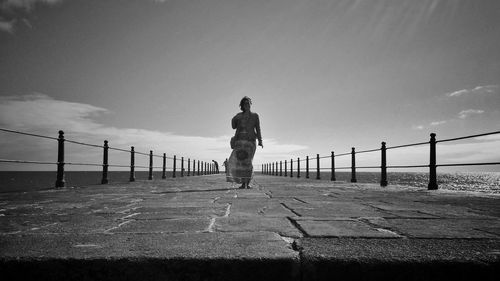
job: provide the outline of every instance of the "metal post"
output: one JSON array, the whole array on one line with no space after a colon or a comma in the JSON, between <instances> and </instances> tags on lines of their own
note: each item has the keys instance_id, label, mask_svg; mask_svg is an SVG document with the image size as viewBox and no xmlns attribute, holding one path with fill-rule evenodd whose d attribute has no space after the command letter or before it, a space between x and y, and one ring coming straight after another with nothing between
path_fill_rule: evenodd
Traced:
<instances>
[{"instance_id":1,"label":"metal post","mask_svg":"<svg viewBox=\"0 0 500 281\"><path fill-rule=\"evenodd\" d=\"M153 152L154 151L150 150L149 159L149 171L148 180L153 180Z\"/></svg>"},{"instance_id":2,"label":"metal post","mask_svg":"<svg viewBox=\"0 0 500 281\"><path fill-rule=\"evenodd\" d=\"M163 153L163 158L162 173L162 179L166 179L166 153Z\"/></svg>"},{"instance_id":3,"label":"metal post","mask_svg":"<svg viewBox=\"0 0 500 281\"><path fill-rule=\"evenodd\" d=\"M300 158L297 158L297 178L300 178Z\"/></svg>"},{"instance_id":4,"label":"metal post","mask_svg":"<svg viewBox=\"0 0 500 281\"><path fill-rule=\"evenodd\" d=\"M276 160L276 165L275 176L276 176L280 175L278 173L278 163Z\"/></svg>"},{"instance_id":5,"label":"metal post","mask_svg":"<svg viewBox=\"0 0 500 281\"><path fill-rule=\"evenodd\" d=\"M384 187L388 185L387 178L387 174L386 155L386 143L384 142L382 142L381 151L381 177L380 186Z\"/></svg>"},{"instance_id":6,"label":"metal post","mask_svg":"<svg viewBox=\"0 0 500 281\"><path fill-rule=\"evenodd\" d=\"M317 169L316 175L316 179L320 180L319 179L321 178L320 173L320 160L319 155L318 153L316 158L317 160L317 166L316 171Z\"/></svg>"},{"instance_id":7,"label":"metal post","mask_svg":"<svg viewBox=\"0 0 500 281\"><path fill-rule=\"evenodd\" d=\"M430 142L430 153L429 174L429 179L428 190L436 190L438 189L437 178L437 174L436 167L437 169L436 162L436 134L431 132L430 137L431 135Z\"/></svg>"},{"instance_id":8,"label":"metal post","mask_svg":"<svg viewBox=\"0 0 500 281\"><path fill-rule=\"evenodd\" d=\"M291 159L290 164L290 177L293 177L293 159Z\"/></svg>"},{"instance_id":9,"label":"metal post","mask_svg":"<svg viewBox=\"0 0 500 281\"><path fill-rule=\"evenodd\" d=\"M275 169L275 164L273 161L272 166L272 171L271 175L273 175L274 177Z\"/></svg>"},{"instance_id":10,"label":"metal post","mask_svg":"<svg viewBox=\"0 0 500 281\"><path fill-rule=\"evenodd\" d=\"M287 174L287 161L286 159L284 163L285 165L285 169L284 172L285 170L284 175L286 178Z\"/></svg>"},{"instance_id":11,"label":"metal post","mask_svg":"<svg viewBox=\"0 0 500 281\"><path fill-rule=\"evenodd\" d=\"M64 141L65 141L64 137L64 133L61 129L58 133L59 133L58 142L58 146L57 167L57 173L55 185L56 188L63 187L65 187L64 160Z\"/></svg>"},{"instance_id":12,"label":"metal post","mask_svg":"<svg viewBox=\"0 0 500 281\"><path fill-rule=\"evenodd\" d=\"M199 177L200 173L200 160L198 160L197 163L197 174Z\"/></svg>"},{"instance_id":13,"label":"metal post","mask_svg":"<svg viewBox=\"0 0 500 281\"><path fill-rule=\"evenodd\" d=\"M130 176L129 180L130 182L134 182L135 180L135 153L134 146L131 146L131 150L130 167Z\"/></svg>"},{"instance_id":14,"label":"metal post","mask_svg":"<svg viewBox=\"0 0 500 281\"><path fill-rule=\"evenodd\" d=\"M282 170L282 166L283 168L282 164L283 164L281 160L280 163L280 169L279 176L282 176L283 175Z\"/></svg>"},{"instance_id":15,"label":"metal post","mask_svg":"<svg viewBox=\"0 0 500 281\"><path fill-rule=\"evenodd\" d=\"M306 156L306 178L309 178L309 156Z\"/></svg>"},{"instance_id":16,"label":"metal post","mask_svg":"<svg viewBox=\"0 0 500 281\"><path fill-rule=\"evenodd\" d=\"M352 147L351 158L351 182L355 183L356 181L357 183L356 174L356 170L355 153L355 149L356 148Z\"/></svg>"},{"instance_id":17,"label":"metal post","mask_svg":"<svg viewBox=\"0 0 500 281\"><path fill-rule=\"evenodd\" d=\"M184 177L184 157L181 157L181 177Z\"/></svg>"},{"instance_id":18,"label":"metal post","mask_svg":"<svg viewBox=\"0 0 500 281\"><path fill-rule=\"evenodd\" d=\"M173 172L172 177L175 178L176 178L176 155L174 155L173 160Z\"/></svg>"},{"instance_id":19,"label":"metal post","mask_svg":"<svg viewBox=\"0 0 500 281\"><path fill-rule=\"evenodd\" d=\"M191 161L189 157L188 160L188 169L187 176L190 176L190 169Z\"/></svg>"},{"instance_id":20,"label":"metal post","mask_svg":"<svg viewBox=\"0 0 500 281\"><path fill-rule=\"evenodd\" d=\"M336 181L335 172L335 158L333 150L331 153L331 181Z\"/></svg>"},{"instance_id":21,"label":"metal post","mask_svg":"<svg viewBox=\"0 0 500 281\"><path fill-rule=\"evenodd\" d=\"M108 179L108 148L109 150L108 141L106 140L104 141L103 162L103 167L101 184L108 184L109 180Z\"/></svg>"}]
</instances>

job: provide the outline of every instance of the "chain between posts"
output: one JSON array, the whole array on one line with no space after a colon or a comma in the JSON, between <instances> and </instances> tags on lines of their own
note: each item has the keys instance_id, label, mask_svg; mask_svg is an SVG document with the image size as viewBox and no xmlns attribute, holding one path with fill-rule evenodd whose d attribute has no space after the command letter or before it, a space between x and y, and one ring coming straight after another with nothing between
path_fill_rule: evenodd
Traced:
<instances>
[{"instance_id":1,"label":"chain between posts","mask_svg":"<svg viewBox=\"0 0 500 281\"><path fill-rule=\"evenodd\" d=\"M357 169L368 169L380 168L380 186L384 187L388 185L387 174L387 169L406 168L429 168L429 180L428 189L433 190L438 189L437 176L437 167L467 166L488 165L500 165L500 161L485 162L479 163L454 163L438 164L436 160L436 144L444 142L456 141L465 139L482 137L496 134L500 134L500 131L486 133L441 140L436 140L436 133L430 133L430 142L421 142L395 146L387 147L386 142L382 142L380 148L360 151L356 151L353 146L350 153L336 154L332 151L330 156L324 156L316 155L316 178L320 180L320 170L327 170L320 167L320 159L331 157L330 173L331 173L330 181L336 181L335 171L343 169L351 169L351 177L350 181L354 183L357 182L356 173ZM417 146L429 145L429 165L387 165L387 150ZM356 154L377 152L380 151L380 166L370 166L356 167ZM348 167L336 167L334 158L351 155L351 165ZM300 178L300 162L305 161L306 165L305 170L306 174L305 178L309 178L310 169L309 164L309 156L306 156L304 160L297 159L297 178ZM286 177L288 173L293 177L293 157L290 161L290 168L288 172L287 160L284 161L284 176ZM265 169L264 174L274 174L269 172L270 167L267 163L262 166ZM281 170L281 160L280 163L280 176L282 175Z\"/></svg>"}]
</instances>

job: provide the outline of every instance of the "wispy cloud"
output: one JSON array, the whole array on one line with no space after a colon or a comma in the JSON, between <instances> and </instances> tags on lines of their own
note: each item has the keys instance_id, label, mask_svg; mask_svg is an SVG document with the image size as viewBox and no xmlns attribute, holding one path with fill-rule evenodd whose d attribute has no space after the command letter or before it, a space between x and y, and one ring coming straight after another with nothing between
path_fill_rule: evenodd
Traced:
<instances>
[{"instance_id":1,"label":"wispy cloud","mask_svg":"<svg viewBox=\"0 0 500 281\"><path fill-rule=\"evenodd\" d=\"M495 93L499 88L499 85L487 85L483 86L478 86L472 89L463 89L449 93L445 94L449 97L456 97L464 95L477 94L491 93Z\"/></svg>"},{"instance_id":2,"label":"wispy cloud","mask_svg":"<svg viewBox=\"0 0 500 281\"><path fill-rule=\"evenodd\" d=\"M484 113L484 111L482 110L470 109L466 109L468 110L463 110L458 114L458 118L463 119L465 119L473 115L479 115Z\"/></svg>"},{"instance_id":3,"label":"wispy cloud","mask_svg":"<svg viewBox=\"0 0 500 281\"><path fill-rule=\"evenodd\" d=\"M14 29L15 20L7 21L3 21L0 17L0 31L9 32L9 33L13 33Z\"/></svg>"},{"instance_id":4,"label":"wispy cloud","mask_svg":"<svg viewBox=\"0 0 500 281\"><path fill-rule=\"evenodd\" d=\"M15 8L19 8L29 10L33 9L35 5L40 4L55 4L60 2L63 0L6 0L1 4L0 8L7 10Z\"/></svg>"},{"instance_id":5,"label":"wispy cloud","mask_svg":"<svg viewBox=\"0 0 500 281\"><path fill-rule=\"evenodd\" d=\"M442 125L447 123L449 121L433 121L435 122L431 122L430 125L431 126L437 126Z\"/></svg>"},{"instance_id":6,"label":"wispy cloud","mask_svg":"<svg viewBox=\"0 0 500 281\"><path fill-rule=\"evenodd\" d=\"M27 14L31 13L37 5L53 5L62 2L62 0L8 0L0 2L0 14L3 14L4 17L0 16L0 31L15 33L15 26L21 22L25 23L29 27L31 27L31 24L27 18Z\"/></svg>"},{"instance_id":7,"label":"wispy cloud","mask_svg":"<svg viewBox=\"0 0 500 281\"><path fill-rule=\"evenodd\" d=\"M137 128L120 128L106 125L96 121L96 117L106 114L114 114L107 109L87 104L71 102L54 99L47 95L39 93L29 95L0 97L0 127L48 136L57 137L58 130L63 130L67 139L91 144L102 145L104 140L109 140L109 146L128 150L133 145L137 151L146 152L153 150L155 154L167 153L170 157L174 154L203 160L220 159L228 158L230 153L229 142L230 136L207 137L201 136L189 136L157 130L148 130ZM41 151L53 149L53 143L42 144L39 139L20 135L2 133L0 140L0 158L6 158L38 160L46 160L55 155L44 155ZM267 139L265 143L265 149L258 152L255 161L261 163L269 159L275 159L308 148L302 145L281 143L274 139ZM71 154L75 162L89 162L87 158L91 156L88 147L72 145ZM128 156L123 155L124 162ZM100 157L94 157L97 162Z\"/></svg>"}]
</instances>

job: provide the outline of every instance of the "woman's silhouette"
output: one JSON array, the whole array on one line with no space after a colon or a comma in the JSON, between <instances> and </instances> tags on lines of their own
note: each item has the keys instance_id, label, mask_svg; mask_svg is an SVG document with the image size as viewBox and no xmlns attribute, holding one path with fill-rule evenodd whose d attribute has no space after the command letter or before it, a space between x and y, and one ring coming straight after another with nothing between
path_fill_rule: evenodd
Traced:
<instances>
[{"instance_id":1,"label":"woman's silhouette","mask_svg":"<svg viewBox=\"0 0 500 281\"><path fill-rule=\"evenodd\" d=\"M252 177L253 167L252 162L256 148L256 140L258 140L258 145L263 147L260 126L259 115L250 111L251 105L252 103L250 98L245 96L240 102L240 108L242 112L235 115L232 120L232 128L237 130L231 143L233 150L228 161L228 168L227 181L241 183L240 188L250 188L249 184Z\"/></svg>"}]
</instances>

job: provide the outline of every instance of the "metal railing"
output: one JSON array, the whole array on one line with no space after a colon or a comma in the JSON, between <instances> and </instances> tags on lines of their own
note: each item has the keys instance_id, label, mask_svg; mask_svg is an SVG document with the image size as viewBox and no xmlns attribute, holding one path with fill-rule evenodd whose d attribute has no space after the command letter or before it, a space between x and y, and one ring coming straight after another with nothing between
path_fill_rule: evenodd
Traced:
<instances>
[{"instance_id":1,"label":"metal railing","mask_svg":"<svg viewBox=\"0 0 500 281\"><path fill-rule=\"evenodd\" d=\"M382 142L380 148L360 151L356 151L353 146L350 153L335 154L332 150L331 155L325 156L316 155L316 179L321 179L320 171L330 169L330 181L336 181L335 170L351 169L351 177L350 181L354 183L357 182L356 173L357 169L380 169L380 186L388 186L387 175L387 169L424 168L429 168L429 178L428 189L433 190L438 189L437 176L437 167L471 166L488 165L500 165L500 162L459 163L449 163L437 164L436 159L436 144L473 138L491 135L500 134L500 131L486 133L466 136L440 140L436 140L436 133L430 133L430 141L394 146L390 147L386 147L386 142ZM390 150L418 146L429 145L429 163L418 165L387 165L386 151ZM293 158L288 162L287 160L261 164L261 169L263 175L286 176L294 177ZM380 166L356 166L356 154L380 152ZM306 178L310 177L309 161L310 163L309 155L304 159L297 158L296 178L301 178L301 172L300 163L305 161L305 167ZM351 166L335 167L335 161L336 157L350 156L351 156ZM320 163L320 159L331 158L331 166L326 168L321 168Z\"/></svg>"},{"instance_id":2,"label":"metal railing","mask_svg":"<svg viewBox=\"0 0 500 281\"><path fill-rule=\"evenodd\" d=\"M135 168L141 168L148 169L148 180L153 180L153 169L161 169L162 173L162 179L167 179L167 159L172 161L172 177L177 178L177 163L180 162L180 177L184 177L186 172L185 167L185 163L187 163L187 172L186 176L194 176L207 175L219 173L218 168L212 161L208 162L189 158L186 160L182 156L179 160L175 154L173 157L167 157L166 154L160 155L153 154L152 150L147 153L135 151L134 146L131 146L130 150L112 147L109 146L109 142L105 139L103 145L90 144L67 139L64 138L64 133L61 129L57 138L53 137L12 130L3 128L0 128L0 131L15 134L48 139L57 141L57 162L26 160L0 159L0 162L6 163L27 164L42 164L57 165L57 171L55 188L65 187L65 165L84 166L94 166L102 167L102 175L101 184L109 184L108 172L110 167L123 168L130 168L130 174L129 181L132 182L136 180L135 173ZM103 159L102 163L87 163L65 162L65 143L70 143L85 146L99 148L103 149ZM113 165L109 164L109 150L130 153L130 165ZM149 157L149 165L145 166L135 165L135 155L143 155ZM162 158L162 166L153 166L153 157Z\"/></svg>"}]
</instances>

